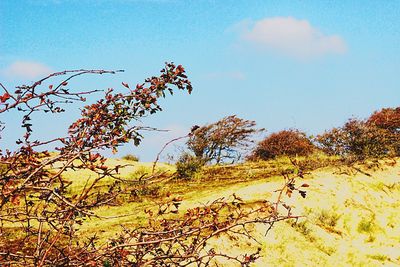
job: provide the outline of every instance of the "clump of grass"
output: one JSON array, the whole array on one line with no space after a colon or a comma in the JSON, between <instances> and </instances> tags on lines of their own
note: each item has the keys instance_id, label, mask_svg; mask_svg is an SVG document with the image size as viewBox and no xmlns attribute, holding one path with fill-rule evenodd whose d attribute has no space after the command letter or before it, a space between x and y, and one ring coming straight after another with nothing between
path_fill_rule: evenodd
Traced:
<instances>
[{"instance_id":1,"label":"clump of grass","mask_svg":"<svg viewBox=\"0 0 400 267\"><path fill-rule=\"evenodd\" d=\"M337 223L341 216L342 215L338 214L332 210L330 211L324 210L323 209L317 218L318 223L324 226L334 227L338 224Z\"/></svg>"},{"instance_id":2,"label":"clump of grass","mask_svg":"<svg viewBox=\"0 0 400 267\"><path fill-rule=\"evenodd\" d=\"M327 246L325 243L318 243L316 246L320 251L328 255L329 256L330 256L334 253L335 253L337 249L334 247Z\"/></svg>"},{"instance_id":3,"label":"clump of grass","mask_svg":"<svg viewBox=\"0 0 400 267\"><path fill-rule=\"evenodd\" d=\"M336 213L333 209L331 210L323 210L317 215L316 220L316 224L324 229L329 232L337 234L341 236L343 233L339 230L335 228L337 225L338 221L341 217L343 215Z\"/></svg>"},{"instance_id":4,"label":"clump of grass","mask_svg":"<svg viewBox=\"0 0 400 267\"><path fill-rule=\"evenodd\" d=\"M372 259L379 261L383 261L381 262L385 261L389 259L386 255L379 254L373 254L375 255L370 255L366 256Z\"/></svg>"},{"instance_id":5,"label":"clump of grass","mask_svg":"<svg viewBox=\"0 0 400 267\"><path fill-rule=\"evenodd\" d=\"M360 233L362 233L371 234L374 230L374 218L370 219L372 220L367 220L366 218L362 218L357 227L357 231Z\"/></svg>"},{"instance_id":6,"label":"clump of grass","mask_svg":"<svg viewBox=\"0 0 400 267\"><path fill-rule=\"evenodd\" d=\"M375 241L376 237L375 239L374 233L376 229L375 218L373 217L370 219L369 220L364 217L361 220L358 224L357 229L358 232L364 234L368 234L369 236L366 240L366 242L370 243Z\"/></svg>"},{"instance_id":7,"label":"clump of grass","mask_svg":"<svg viewBox=\"0 0 400 267\"><path fill-rule=\"evenodd\" d=\"M294 221L296 222L291 223L291 225L294 229L300 233L305 236L305 238L312 242L313 242L316 240L312 233L313 232L309 225L309 222L306 220L299 222Z\"/></svg>"},{"instance_id":8,"label":"clump of grass","mask_svg":"<svg viewBox=\"0 0 400 267\"><path fill-rule=\"evenodd\" d=\"M128 161L132 161L137 162L139 161L139 157L135 155L131 154L128 154L124 156L121 158Z\"/></svg>"}]
</instances>

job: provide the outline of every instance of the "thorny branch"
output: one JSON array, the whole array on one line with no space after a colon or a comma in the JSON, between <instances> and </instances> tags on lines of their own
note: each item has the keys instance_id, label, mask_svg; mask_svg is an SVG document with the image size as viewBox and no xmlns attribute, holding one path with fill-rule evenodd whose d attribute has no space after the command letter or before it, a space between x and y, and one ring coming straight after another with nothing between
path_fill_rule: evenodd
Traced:
<instances>
[{"instance_id":1,"label":"thorny branch","mask_svg":"<svg viewBox=\"0 0 400 267\"><path fill-rule=\"evenodd\" d=\"M114 93L113 89L106 90L104 97L93 104L84 106L79 119L70 125L66 136L48 140L30 140L32 129L29 116L34 112L64 112L60 104L86 100L84 96L101 90L74 92L67 87L72 78L86 74L114 74L121 71L89 70L76 70L54 73L32 84L17 87L14 94L0 83L3 93L0 97L0 113L15 111L22 112L22 126L25 130L24 136L17 140L18 149L0 151L0 265L5 266L187 266L191 265L208 266L220 258L246 266L260 257L260 249L249 255L231 256L212 247L212 240L219 237L237 235L252 238L251 225L260 223L271 227L276 222L296 217L289 212L280 214L278 208L285 205L281 194L275 203L265 202L254 208L247 207L245 202L235 195L228 199L219 199L205 205L183 211L178 210L182 199L171 196L158 205L157 210L149 209L145 211L149 217L148 224L132 229L125 228L118 237L101 244L96 236L81 239L78 227L92 217L105 218L96 214L96 207L118 205L123 202L125 193L144 183L158 182L159 176L153 172L152 176L142 177L137 184L128 182L120 177L119 170L125 166L108 166L107 159L98 152L107 149L117 151L118 147L130 141L139 146L142 139L141 132L152 128L138 126L133 123L144 116L163 110L156 100L177 88L191 93L192 87L182 66L167 62L160 75L148 79L132 88L126 83L121 83L129 93ZM73 179L87 179L82 187L72 190L71 181L64 174L90 170L90 177L73 177ZM295 191L294 178L286 177L286 182L280 192ZM41 148L50 143L56 143L60 146L51 153ZM44 91L42 86L56 77L66 77L54 85L48 85Z\"/></svg>"}]
</instances>

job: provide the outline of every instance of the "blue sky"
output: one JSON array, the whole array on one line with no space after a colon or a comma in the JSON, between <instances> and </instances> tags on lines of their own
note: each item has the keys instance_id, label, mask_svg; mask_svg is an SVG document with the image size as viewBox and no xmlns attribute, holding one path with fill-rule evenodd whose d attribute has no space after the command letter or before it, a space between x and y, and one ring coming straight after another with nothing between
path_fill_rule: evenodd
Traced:
<instances>
[{"instance_id":1,"label":"blue sky","mask_svg":"<svg viewBox=\"0 0 400 267\"><path fill-rule=\"evenodd\" d=\"M161 136L149 133L141 147L135 148L129 145L121 149L120 154L133 153L148 161L152 160L165 142L188 131L191 125L213 122L227 115L236 114L240 117L253 120L270 133L282 129L295 127L314 135L332 127L340 125L352 116L364 118L379 108L400 106L400 1L269 1L243 0L80 0L0 0L0 81L9 87L33 81L51 71L80 68L126 69L126 73L115 76L89 77L76 80L71 86L78 88L121 88L120 81L136 84L148 76L156 74L166 60L185 65L194 87L193 95L179 94L164 101L164 112L143 120L144 124L172 131ZM78 117L79 112L76 105L68 109L68 113L53 121L36 117L41 126L35 127L38 136L53 136L65 133L67 124ZM1 147L11 147L13 139L18 131L14 113L3 115L8 127L1 141Z\"/></svg>"}]
</instances>

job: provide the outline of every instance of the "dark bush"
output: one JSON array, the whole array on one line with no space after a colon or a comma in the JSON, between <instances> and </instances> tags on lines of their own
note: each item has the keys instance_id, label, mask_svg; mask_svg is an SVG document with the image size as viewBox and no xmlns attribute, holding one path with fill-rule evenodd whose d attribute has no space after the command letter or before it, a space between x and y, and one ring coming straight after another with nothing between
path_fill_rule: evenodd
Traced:
<instances>
[{"instance_id":1,"label":"dark bush","mask_svg":"<svg viewBox=\"0 0 400 267\"><path fill-rule=\"evenodd\" d=\"M184 152L180 157L177 162L176 165L176 172L177 178L184 179L192 179L196 173L198 173L205 164L205 162L197 157L188 153Z\"/></svg>"},{"instance_id":2,"label":"dark bush","mask_svg":"<svg viewBox=\"0 0 400 267\"><path fill-rule=\"evenodd\" d=\"M135 155L131 154L128 154L122 157L122 159L129 161L133 161L137 162L139 161L139 157Z\"/></svg>"},{"instance_id":3,"label":"dark bush","mask_svg":"<svg viewBox=\"0 0 400 267\"><path fill-rule=\"evenodd\" d=\"M289 130L284 130L270 135L258 144L252 153L248 158L250 160L263 160L272 159L278 156L284 155L289 156L305 156L309 155L314 152L315 147L305 133L299 131L295 129L291 129Z\"/></svg>"}]
</instances>

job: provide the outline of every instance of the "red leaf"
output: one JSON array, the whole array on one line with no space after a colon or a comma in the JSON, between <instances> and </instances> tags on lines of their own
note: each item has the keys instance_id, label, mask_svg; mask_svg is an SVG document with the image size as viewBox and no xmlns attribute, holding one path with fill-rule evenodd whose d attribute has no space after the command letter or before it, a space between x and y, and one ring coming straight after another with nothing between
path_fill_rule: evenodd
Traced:
<instances>
[{"instance_id":1,"label":"red leaf","mask_svg":"<svg viewBox=\"0 0 400 267\"><path fill-rule=\"evenodd\" d=\"M60 85L64 86L68 85L68 82L65 81Z\"/></svg>"},{"instance_id":2,"label":"red leaf","mask_svg":"<svg viewBox=\"0 0 400 267\"><path fill-rule=\"evenodd\" d=\"M20 203L20 196L18 195L13 195L11 198L11 203L16 206L18 206Z\"/></svg>"},{"instance_id":3,"label":"red leaf","mask_svg":"<svg viewBox=\"0 0 400 267\"><path fill-rule=\"evenodd\" d=\"M127 88L129 89L129 85L126 83L122 82L122 85Z\"/></svg>"},{"instance_id":4,"label":"red leaf","mask_svg":"<svg viewBox=\"0 0 400 267\"><path fill-rule=\"evenodd\" d=\"M2 104L3 103L7 101L10 97L9 93L6 92L4 95L0 96L0 100Z\"/></svg>"},{"instance_id":5,"label":"red leaf","mask_svg":"<svg viewBox=\"0 0 400 267\"><path fill-rule=\"evenodd\" d=\"M309 185L307 184L302 184L301 187L309 187Z\"/></svg>"}]
</instances>

